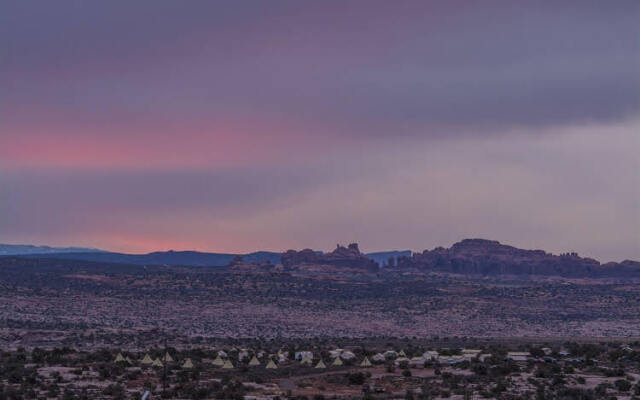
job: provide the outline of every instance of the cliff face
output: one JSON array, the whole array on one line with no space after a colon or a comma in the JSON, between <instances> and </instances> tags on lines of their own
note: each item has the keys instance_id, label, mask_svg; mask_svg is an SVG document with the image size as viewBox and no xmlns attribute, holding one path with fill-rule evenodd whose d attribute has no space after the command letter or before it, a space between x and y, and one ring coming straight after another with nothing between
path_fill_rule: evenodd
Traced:
<instances>
[{"instance_id":1,"label":"cliff face","mask_svg":"<svg viewBox=\"0 0 640 400\"><path fill-rule=\"evenodd\" d=\"M505 275L558 276L577 278L640 278L640 263L635 261L601 264L597 260L581 257L574 253L554 255L541 250L525 250L502 244L496 241L480 239L465 239L448 248L440 247L407 256L397 257L397 267L388 267L384 270L408 269L426 272L432 271L468 275L498 276ZM338 245L332 253L322 253L307 249L299 251L289 250L281 255L282 265L287 268L302 266L328 266L358 269L367 272L379 272L378 264L360 252L357 244L353 243L346 247Z\"/></svg>"},{"instance_id":2,"label":"cliff face","mask_svg":"<svg viewBox=\"0 0 640 400\"><path fill-rule=\"evenodd\" d=\"M448 249L440 247L430 251L426 250L421 253L415 253L410 257L403 257L398 260L398 267L464 274L493 275L553 275L571 277L640 277L640 268L637 262L627 261L620 263L609 263L602 266L597 260L579 257L576 253L553 255L540 250L525 250L501 244L499 242L481 239L467 239L453 245Z\"/></svg>"},{"instance_id":3,"label":"cliff face","mask_svg":"<svg viewBox=\"0 0 640 400\"><path fill-rule=\"evenodd\" d=\"M307 248L301 251L289 250L282 254L281 259L282 265L288 268L303 265L327 265L339 267L344 267L360 269L368 271L377 271L378 267L377 263L370 259L360 252L357 243L353 243L346 247L338 245L334 251L329 253L320 253Z\"/></svg>"}]
</instances>

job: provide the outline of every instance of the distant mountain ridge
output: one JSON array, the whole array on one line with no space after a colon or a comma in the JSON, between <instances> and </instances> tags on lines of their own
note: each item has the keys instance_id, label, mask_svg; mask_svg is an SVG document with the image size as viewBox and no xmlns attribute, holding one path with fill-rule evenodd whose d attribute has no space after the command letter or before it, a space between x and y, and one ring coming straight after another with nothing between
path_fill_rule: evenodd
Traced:
<instances>
[{"instance_id":1,"label":"distant mountain ridge","mask_svg":"<svg viewBox=\"0 0 640 400\"><path fill-rule=\"evenodd\" d=\"M379 267L392 267L396 265L398 258L403 257L411 257L413 253L411 250L396 250L392 251L384 251L369 253L366 254L367 257L378 263Z\"/></svg>"},{"instance_id":2,"label":"distant mountain ridge","mask_svg":"<svg viewBox=\"0 0 640 400\"><path fill-rule=\"evenodd\" d=\"M91 248L73 247L59 247L41 246L18 244L20 245L8 244L0 244L0 255L15 255L38 254L48 254L71 253L99 253L105 251Z\"/></svg>"},{"instance_id":3,"label":"distant mountain ridge","mask_svg":"<svg viewBox=\"0 0 640 400\"><path fill-rule=\"evenodd\" d=\"M62 259L138 265L150 265L218 267L229 266L235 259L246 265L255 264L282 265L290 267L302 265L327 265L339 268L345 267L368 272L383 270L409 270L485 276L514 275L581 277L640 278L640 262L628 260L618 263L613 262L602 264L594 259L582 257L575 253L554 255L541 250L526 250L484 239L465 239L447 248L439 247L414 253L409 250L368 253L361 253L355 243L345 247L339 245L334 251L328 253L306 249L300 251L290 250L282 253L262 251L247 254L209 253L193 251L171 251L142 254L127 254L71 247L65 248L54 248L46 246L12 245L0 245L0 256L17 256L21 257Z\"/></svg>"},{"instance_id":4,"label":"distant mountain ridge","mask_svg":"<svg viewBox=\"0 0 640 400\"><path fill-rule=\"evenodd\" d=\"M0 256L10 255L25 256L35 258L45 256L49 258L78 260L98 262L131 264L138 265L203 266L221 267L229 265L236 256L241 256L244 262L257 264L267 262L274 265L281 263L281 252L259 251L245 254L225 253L213 253L193 251L161 251L144 254L132 254L113 252L96 249L76 247L67 247L61 248L46 246L22 245L8 245L0 244ZM363 254L381 266L385 266L390 257L397 258L401 256L410 256L412 251L407 250L403 251L392 251Z\"/></svg>"},{"instance_id":5,"label":"distant mountain ridge","mask_svg":"<svg viewBox=\"0 0 640 400\"><path fill-rule=\"evenodd\" d=\"M118 263L138 265L157 265L180 266L219 267L228 265L238 254L216 253L208 253L193 251L175 251L171 250L164 252L156 252L145 254L129 254L108 252L96 253L61 253L45 254L48 258L77 260L110 263ZM267 262L277 265L280 261L280 253L261 251L242 255L243 261L256 263ZM44 255L29 254L24 256L34 258L43 256Z\"/></svg>"}]
</instances>

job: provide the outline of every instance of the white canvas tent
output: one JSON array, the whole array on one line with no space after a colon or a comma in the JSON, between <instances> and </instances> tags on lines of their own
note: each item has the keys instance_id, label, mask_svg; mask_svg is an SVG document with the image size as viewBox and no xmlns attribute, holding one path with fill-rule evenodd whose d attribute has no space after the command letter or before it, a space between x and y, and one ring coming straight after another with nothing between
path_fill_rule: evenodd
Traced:
<instances>
[{"instance_id":1,"label":"white canvas tent","mask_svg":"<svg viewBox=\"0 0 640 400\"><path fill-rule=\"evenodd\" d=\"M214 361L211 363L215 366L216 366L220 367L224 365L224 360L218 355Z\"/></svg>"},{"instance_id":2,"label":"white canvas tent","mask_svg":"<svg viewBox=\"0 0 640 400\"><path fill-rule=\"evenodd\" d=\"M248 365L251 366L258 366L260 365L260 361L258 360L256 356L254 356L250 361Z\"/></svg>"}]
</instances>

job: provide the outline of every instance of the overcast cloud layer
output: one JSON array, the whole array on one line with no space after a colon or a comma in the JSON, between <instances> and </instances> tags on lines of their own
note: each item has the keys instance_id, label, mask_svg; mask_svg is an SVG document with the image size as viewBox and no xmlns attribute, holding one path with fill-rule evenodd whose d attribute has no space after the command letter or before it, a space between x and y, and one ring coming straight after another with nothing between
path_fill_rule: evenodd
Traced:
<instances>
[{"instance_id":1,"label":"overcast cloud layer","mask_svg":"<svg viewBox=\"0 0 640 400\"><path fill-rule=\"evenodd\" d=\"M365 250L404 248L422 250L468 237L485 237L520 246L578 252L605 260L640 259L640 3L636 1L485 2L289 1L157 2L11 1L0 4L0 241L89 246L126 251L190 248L214 251L241 251L311 247L327 249L338 241L358 240Z\"/></svg>"}]
</instances>

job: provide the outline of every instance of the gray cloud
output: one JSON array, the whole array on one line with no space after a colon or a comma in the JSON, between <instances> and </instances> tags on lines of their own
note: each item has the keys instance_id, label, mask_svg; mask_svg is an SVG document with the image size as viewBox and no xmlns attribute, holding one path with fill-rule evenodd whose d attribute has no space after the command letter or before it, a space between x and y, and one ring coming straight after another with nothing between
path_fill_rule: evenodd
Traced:
<instances>
[{"instance_id":1,"label":"gray cloud","mask_svg":"<svg viewBox=\"0 0 640 400\"><path fill-rule=\"evenodd\" d=\"M249 119L265 115L284 120L302 120L309 130L322 126L325 134L392 136L406 134L430 135L435 128L450 127L443 133L454 137L459 129L473 127L476 132L491 132L516 126L548 126L596 121L604 122L636 117L640 110L640 29L637 24L640 8L637 2L555 2L551 5L494 1L476 5L453 2L404 2L391 9L385 2L327 2L305 7L295 2L236 2L230 3L190 2L189 7L172 2L96 4L70 1L53 4L16 2L7 6L0 25L9 57L4 61L9 80L5 83L11 96L3 98L10 122L30 119L34 108L44 114L61 114L67 119L87 119L105 124L115 119L140 119L213 120L233 115Z\"/></svg>"}]
</instances>

